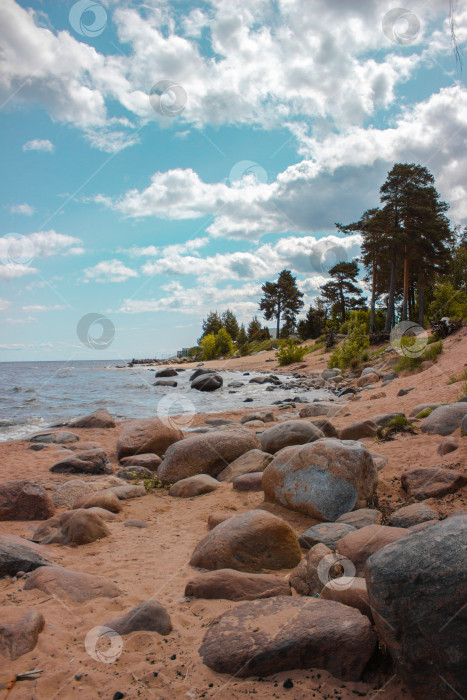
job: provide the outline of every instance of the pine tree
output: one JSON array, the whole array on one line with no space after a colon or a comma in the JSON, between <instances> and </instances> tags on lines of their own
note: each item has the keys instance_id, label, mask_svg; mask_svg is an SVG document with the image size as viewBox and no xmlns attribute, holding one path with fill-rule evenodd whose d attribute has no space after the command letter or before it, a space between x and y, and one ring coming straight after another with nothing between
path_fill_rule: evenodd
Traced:
<instances>
[{"instance_id":1,"label":"pine tree","mask_svg":"<svg viewBox=\"0 0 467 700\"><path fill-rule=\"evenodd\" d=\"M333 280L320 287L322 297L338 307L340 312L342 323L346 321L346 311L365 307L365 299L361 296L362 292L361 288L357 287L355 283L359 270L356 261L338 263L328 271ZM348 296L352 294L356 296Z\"/></svg>"},{"instance_id":2,"label":"pine tree","mask_svg":"<svg viewBox=\"0 0 467 700\"><path fill-rule=\"evenodd\" d=\"M297 330L299 337L303 340L314 339L319 337L322 333L325 327L326 319L326 310L325 312L323 301L318 298L316 301L316 307L310 305L305 319L300 321L297 325Z\"/></svg>"},{"instance_id":3,"label":"pine tree","mask_svg":"<svg viewBox=\"0 0 467 700\"><path fill-rule=\"evenodd\" d=\"M221 317L219 315L216 310L216 312L210 312L207 319L203 320L202 327L203 331L202 338L209 334L216 335L223 326Z\"/></svg>"},{"instance_id":4,"label":"pine tree","mask_svg":"<svg viewBox=\"0 0 467 700\"><path fill-rule=\"evenodd\" d=\"M236 341L238 348L240 348L245 345L248 341L248 338L245 329L244 325L242 324L239 329L236 339Z\"/></svg>"},{"instance_id":5,"label":"pine tree","mask_svg":"<svg viewBox=\"0 0 467 700\"><path fill-rule=\"evenodd\" d=\"M278 278L277 282L266 282L262 286L263 295L259 307L264 313L264 318L267 320L276 319L277 327L277 338L280 334L280 322L282 317L284 318L286 331L291 332L295 326L295 322L296 316L305 303L302 301L303 293L299 291L296 283L296 279L289 270L282 270Z\"/></svg>"},{"instance_id":6,"label":"pine tree","mask_svg":"<svg viewBox=\"0 0 467 700\"><path fill-rule=\"evenodd\" d=\"M248 327L247 333L248 341L251 342L255 340L260 340L261 336L262 329L261 324L256 316L255 316L250 323Z\"/></svg>"},{"instance_id":7,"label":"pine tree","mask_svg":"<svg viewBox=\"0 0 467 700\"><path fill-rule=\"evenodd\" d=\"M228 309L222 314L221 318L223 327L229 334L232 340L236 340L239 330L238 322L233 312Z\"/></svg>"}]
</instances>

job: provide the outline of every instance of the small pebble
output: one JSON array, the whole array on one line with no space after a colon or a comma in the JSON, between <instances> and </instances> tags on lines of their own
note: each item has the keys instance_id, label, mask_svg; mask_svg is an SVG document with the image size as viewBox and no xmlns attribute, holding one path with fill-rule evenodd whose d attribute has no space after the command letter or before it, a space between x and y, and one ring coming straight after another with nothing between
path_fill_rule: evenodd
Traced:
<instances>
[{"instance_id":1,"label":"small pebble","mask_svg":"<svg viewBox=\"0 0 467 700\"><path fill-rule=\"evenodd\" d=\"M290 689L294 687L294 684L291 678L284 680L283 687L286 689Z\"/></svg>"}]
</instances>

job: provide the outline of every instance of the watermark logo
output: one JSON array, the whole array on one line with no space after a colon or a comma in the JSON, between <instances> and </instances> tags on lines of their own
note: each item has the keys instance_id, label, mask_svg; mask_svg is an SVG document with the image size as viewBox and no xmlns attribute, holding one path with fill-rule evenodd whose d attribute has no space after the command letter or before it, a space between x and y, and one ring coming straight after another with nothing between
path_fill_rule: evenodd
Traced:
<instances>
[{"instance_id":1,"label":"watermark logo","mask_svg":"<svg viewBox=\"0 0 467 700\"><path fill-rule=\"evenodd\" d=\"M395 325L390 334L390 343L394 350L399 354L411 358L421 357L428 343L428 335L425 329L421 326L412 321L403 321Z\"/></svg>"},{"instance_id":2,"label":"watermark logo","mask_svg":"<svg viewBox=\"0 0 467 700\"><path fill-rule=\"evenodd\" d=\"M413 42L420 32L420 23L419 19L415 14L408 10L403 8L393 8L385 14L382 20L382 29L387 38L394 43L402 45L407 45Z\"/></svg>"},{"instance_id":3,"label":"watermark logo","mask_svg":"<svg viewBox=\"0 0 467 700\"><path fill-rule=\"evenodd\" d=\"M256 162L248 160L237 161L230 171L229 177L230 185L241 181L247 177L253 177L255 184L267 184L268 178L266 170Z\"/></svg>"},{"instance_id":4,"label":"watermark logo","mask_svg":"<svg viewBox=\"0 0 467 700\"><path fill-rule=\"evenodd\" d=\"M321 582L325 585L332 581L333 588L343 590L351 586L356 574L356 569L352 561L337 553L332 553L322 558L319 563L317 569L318 576Z\"/></svg>"},{"instance_id":5,"label":"watermark logo","mask_svg":"<svg viewBox=\"0 0 467 700\"><path fill-rule=\"evenodd\" d=\"M78 323L76 330L79 340L86 346L92 349L103 350L110 346L113 341L115 334L115 326L108 318L98 313L89 313L82 317ZM96 325L100 330L100 335L95 335Z\"/></svg>"},{"instance_id":6,"label":"watermark logo","mask_svg":"<svg viewBox=\"0 0 467 700\"><path fill-rule=\"evenodd\" d=\"M196 409L194 403L187 395L181 394L174 396L165 394L159 401L157 405L157 416L166 426L172 429L184 430L190 427L196 414Z\"/></svg>"},{"instance_id":7,"label":"watermark logo","mask_svg":"<svg viewBox=\"0 0 467 700\"><path fill-rule=\"evenodd\" d=\"M153 109L161 115L166 117L173 118L180 116L185 109L188 97L184 88L180 85L170 80L161 80L152 87L149 94L149 100Z\"/></svg>"},{"instance_id":8,"label":"watermark logo","mask_svg":"<svg viewBox=\"0 0 467 700\"><path fill-rule=\"evenodd\" d=\"M105 29L107 22L107 13L105 9L102 5L91 0L78 0L71 8L69 14L69 22L74 31L82 36L91 37L99 36Z\"/></svg>"},{"instance_id":9,"label":"watermark logo","mask_svg":"<svg viewBox=\"0 0 467 700\"><path fill-rule=\"evenodd\" d=\"M36 253L34 244L30 237L14 233L10 233L0 238L0 260L3 265L29 265L34 258Z\"/></svg>"},{"instance_id":10,"label":"watermark logo","mask_svg":"<svg viewBox=\"0 0 467 700\"><path fill-rule=\"evenodd\" d=\"M114 630L105 626L96 626L87 633L84 644L86 650L90 657L97 661L108 664L115 662L119 657L123 649L123 641L120 635Z\"/></svg>"},{"instance_id":11,"label":"watermark logo","mask_svg":"<svg viewBox=\"0 0 467 700\"><path fill-rule=\"evenodd\" d=\"M328 275L330 269L340 262L351 262L350 250L343 245L338 243L331 245L321 245L319 241L309 255L309 260L311 268L313 271L321 274Z\"/></svg>"}]
</instances>

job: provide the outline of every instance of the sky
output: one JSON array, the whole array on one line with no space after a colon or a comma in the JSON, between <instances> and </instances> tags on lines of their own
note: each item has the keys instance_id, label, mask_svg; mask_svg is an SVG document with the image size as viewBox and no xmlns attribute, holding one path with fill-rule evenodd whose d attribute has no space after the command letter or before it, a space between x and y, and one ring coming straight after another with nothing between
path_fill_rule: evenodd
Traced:
<instances>
[{"instance_id":1,"label":"sky","mask_svg":"<svg viewBox=\"0 0 467 700\"><path fill-rule=\"evenodd\" d=\"M182 1L2 0L0 4L0 134L1 142L0 223L0 361L77 360L162 357L195 344L208 312L230 308L244 324L257 314L262 284L285 268L293 271L308 309L335 262L359 257L359 237L339 235L334 223L350 223L379 202L379 188L395 162L416 162L431 170L442 198L449 203L451 225L467 224L467 104L466 71L456 59L452 41L448 0L417 0L400 7L392 0L202 0ZM453 2L455 30L461 52L467 38L467 3Z\"/></svg>"}]
</instances>

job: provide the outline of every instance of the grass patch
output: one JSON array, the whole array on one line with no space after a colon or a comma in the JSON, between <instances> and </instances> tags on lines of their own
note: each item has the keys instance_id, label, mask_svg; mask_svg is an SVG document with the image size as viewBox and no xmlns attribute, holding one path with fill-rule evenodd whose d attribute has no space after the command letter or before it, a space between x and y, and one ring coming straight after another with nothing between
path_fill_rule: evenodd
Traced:
<instances>
[{"instance_id":1,"label":"grass patch","mask_svg":"<svg viewBox=\"0 0 467 700\"><path fill-rule=\"evenodd\" d=\"M437 357L443 350L443 345L442 341L437 341L426 348L424 352L419 357L411 357L405 356L401 357L397 364L395 365L394 370L399 373L403 371L410 372L414 372L420 369L422 362L429 360L430 361L436 361Z\"/></svg>"},{"instance_id":2,"label":"grass patch","mask_svg":"<svg viewBox=\"0 0 467 700\"><path fill-rule=\"evenodd\" d=\"M145 477L142 479L138 477L136 473L132 473L133 483L136 485L143 484L145 488L146 492L150 493L154 490L159 489L164 489L169 490L172 484L165 485L160 481L156 475Z\"/></svg>"},{"instance_id":3,"label":"grass patch","mask_svg":"<svg viewBox=\"0 0 467 700\"><path fill-rule=\"evenodd\" d=\"M285 366L294 363L302 361L307 352L308 347L301 347L296 344L294 340L289 338L288 340L282 341L279 349L276 353L276 357L280 366Z\"/></svg>"},{"instance_id":4,"label":"grass patch","mask_svg":"<svg viewBox=\"0 0 467 700\"><path fill-rule=\"evenodd\" d=\"M405 416L394 416L389 422L387 426L378 430L378 439L382 441L388 441L394 439L394 435L401 433L405 433L416 434L416 430L411 421Z\"/></svg>"},{"instance_id":5,"label":"grass patch","mask_svg":"<svg viewBox=\"0 0 467 700\"><path fill-rule=\"evenodd\" d=\"M417 419L422 419L427 417L431 414L432 410L433 409L427 408L426 408L423 410L418 414L416 416Z\"/></svg>"},{"instance_id":6,"label":"grass patch","mask_svg":"<svg viewBox=\"0 0 467 700\"><path fill-rule=\"evenodd\" d=\"M463 381L467 382L467 368L458 376L451 376L447 383L450 385L458 382Z\"/></svg>"}]
</instances>

